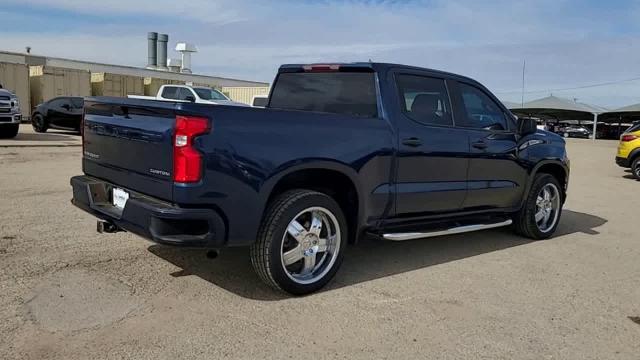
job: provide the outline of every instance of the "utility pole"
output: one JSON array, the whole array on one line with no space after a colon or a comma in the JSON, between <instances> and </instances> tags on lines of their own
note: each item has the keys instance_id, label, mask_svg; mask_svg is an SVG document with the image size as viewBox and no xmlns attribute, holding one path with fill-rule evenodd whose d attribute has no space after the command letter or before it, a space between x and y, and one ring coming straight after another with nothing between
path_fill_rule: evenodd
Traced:
<instances>
[{"instance_id":1,"label":"utility pole","mask_svg":"<svg viewBox=\"0 0 640 360\"><path fill-rule=\"evenodd\" d=\"M526 64L526 60L523 60L522 77L522 85L521 104L521 108L524 108L524 102L525 84L525 74Z\"/></svg>"}]
</instances>

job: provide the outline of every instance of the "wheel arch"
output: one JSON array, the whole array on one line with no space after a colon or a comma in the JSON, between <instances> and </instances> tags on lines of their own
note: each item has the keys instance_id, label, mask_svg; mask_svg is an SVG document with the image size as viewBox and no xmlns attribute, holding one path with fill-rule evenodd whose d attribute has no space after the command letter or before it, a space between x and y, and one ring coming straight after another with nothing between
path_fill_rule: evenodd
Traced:
<instances>
[{"instance_id":1,"label":"wheel arch","mask_svg":"<svg viewBox=\"0 0 640 360\"><path fill-rule=\"evenodd\" d=\"M357 241L362 222L363 198L360 194L357 177L355 170L341 163L330 161L313 161L315 162L291 166L278 172L277 175L273 176L264 184L261 195L265 204L263 212L271 201L278 195L288 190L295 189L308 189L324 193L332 197L340 206L347 220L350 241Z\"/></svg>"},{"instance_id":2,"label":"wheel arch","mask_svg":"<svg viewBox=\"0 0 640 360\"><path fill-rule=\"evenodd\" d=\"M633 163L633 161L640 157L640 147L637 147L630 152L627 158L628 159L629 167L631 167Z\"/></svg>"},{"instance_id":3,"label":"wheel arch","mask_svg":"<svg viewBox=\"0 0 640 360\"><path fill-rule=\"evenodd\" d=\"M533 184L533 180L538 173L546 173L552 175L557 179L561 186L562 199L564 203L566 198L569 176L569 167L560 160L545 160L540 162L532 169L522 201L524 203L525 199L526 199Z\"/></svg>"}]
</instances>

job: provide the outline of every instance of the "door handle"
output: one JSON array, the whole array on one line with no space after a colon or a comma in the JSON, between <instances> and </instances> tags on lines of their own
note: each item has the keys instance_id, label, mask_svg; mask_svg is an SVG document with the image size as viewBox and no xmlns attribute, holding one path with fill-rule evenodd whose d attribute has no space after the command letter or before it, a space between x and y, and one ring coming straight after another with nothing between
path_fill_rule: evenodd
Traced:
<instances>
[{"instance_id":1,"label":"door handle","mask_svg":"<svg viewBox=\"0 0 640 360\"><path fill-rule=\"evenodd\" d=\"M485 149L489 146L483 141L480 141L472 143L472 146L477 149Z\"/></svg>"},{"instance_id":2,"label":"door handle","mask_svg":"<svg viewBox=\"0 0 640 360\"><path fill-rule=\"evenodd\" d=\"M416 147L422 145L422 141L418 138L412 137L413 138L408 138L403 140L402 143L403 144L407 146Z\"/></svg>"}]
</instances>

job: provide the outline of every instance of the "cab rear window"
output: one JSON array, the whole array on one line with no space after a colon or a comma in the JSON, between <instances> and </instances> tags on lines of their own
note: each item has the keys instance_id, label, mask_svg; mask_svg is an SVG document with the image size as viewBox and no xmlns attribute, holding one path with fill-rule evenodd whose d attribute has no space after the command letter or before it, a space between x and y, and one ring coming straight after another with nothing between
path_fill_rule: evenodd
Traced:
<instances>
[{"instance_id":1,"label":"cab rear window","mask_svg":"<svg viewBox=\"0 0 640 360\"><path fill-rule=\"evenodd\" d=\"M280 73L273 89L269 105L270 108L343 114L355 116L373 118L378 116L377 99L374 73L368 72L303 72L299 73Z\"/></svg>"}]
</instances>

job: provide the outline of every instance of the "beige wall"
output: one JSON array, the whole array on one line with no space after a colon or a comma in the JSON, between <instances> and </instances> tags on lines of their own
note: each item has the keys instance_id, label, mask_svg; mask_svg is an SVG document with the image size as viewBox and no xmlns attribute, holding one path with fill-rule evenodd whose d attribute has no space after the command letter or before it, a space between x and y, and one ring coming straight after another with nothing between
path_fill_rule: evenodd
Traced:
<instances>
[{"instance_id":1,"label":"beige wall","mask_svg":"<svg viewBox=\"0 0 640 360\"><path fill-rule=\"evenodd\" d=\"M4 88L14 92L20 101L21 110L23 117L28 118L30 117L31 109L29 74L29 70L27 65L15 63L0 63L0 82Z\"/></svg>"},{"instance_id":2,"label":"beige wall","mask_svg":"<svg viewBox=\"0 0 640 360\"><path fill-rule=\"evenodd\" d=\"M229 96L232 100L243 103L251 105L253 97L257 95L269 95L269 87L223 87L222 91Z\"/></svg>"},{"instance_id":3,"label":"beige wall","mask_svg":"<svg viewBox=\"0 0 640 360\"><path fill-rule=\"evenodd\" d=\"M152 78L148 77L144 79L144 96L156 96L158 91L162 85L168 85L166 84L177 85L183 85L186 83L183 81L166 79L156 78Z\"/></svg>"},{"instance_id":4,"label":"beige wall","mask_svg":"<svg viewBox=\"0 0 640 360\"><path fill-rule=\"evenodd\" d=\"M93 96L102 96L125 97L128 95L144 95L144 78L140 77L107 73L91 73L91 87Z\"/></svg>"},{"instance_id":5,"label":"beige wall","mask_svg":"<svg viewBox=\"0 0 640 360\"><path fill-rule=\"evenodd\" d=\"M78 96L85 97L91 95L90 73L88 71L58 68L38 66L30 66L30 73L31 99L33 105L38 104L58 96Z\"/></svg>"}]
</instances>

